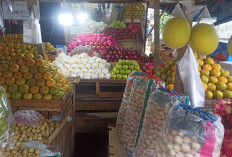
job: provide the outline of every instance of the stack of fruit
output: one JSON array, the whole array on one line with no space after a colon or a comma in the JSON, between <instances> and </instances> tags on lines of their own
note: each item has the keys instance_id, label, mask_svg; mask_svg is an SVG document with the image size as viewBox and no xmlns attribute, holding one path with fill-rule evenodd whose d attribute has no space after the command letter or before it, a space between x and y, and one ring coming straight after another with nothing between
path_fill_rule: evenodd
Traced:
<instances>
[{"instance_id":1,"label":"stack of fruit","mask_svg":"<svg viewBox=\"0 0 232 157\"><path fill-rule=\"evenodd\" d=\"M141 18L145 16L146 12L146 4L144 3L136 3L138 4L133 4L133 14L134 18ZM125 4L124 7L124 18L131 18L131 4Z\"/></svg>"},{"instance_id":2,"label":"stack of fruit","mask_svg":"<svg viewBox=\"0 0 232 157\"><path fill-rule=\"evenodd\" d=\"M119 60L116 64L112 71L111 72L111 79L127 79L128 76L133 72L141 72L141 70L137 62L133 60L134 61L126 60Z\"/></svg>"},{"instance_id":3,"label":"stack of fruit","mask_svg":"<svg viewBox=\"0 0 232 157\"><path fill-rule=\"evenodd\" d=\"M143 57L141 52L139 50L135 50L132 48L126 48L122 47L118 48L112 47L106 47L106 49L104 50L99 50L99 54L101 55L101 58L107 60L109 62L116 62L120 60L120 59L123 60L135 60L139 62L139 63L143 63L145 61L144 57Z\"/></svg>"},{"instance_id":4,"label":"stack of fruit","mask_svg":"<svg viewBox=\"0 0 232 157\"><path fill-rule=\"evenodd\" d=\"M126 26L124 22L122 21L114 21L109 27L123 28L127 27Z\"/></svg>"},{"instance_id":5,"label":"stack of fruit","mask_svg":"<svg viewBox=\"0 0 232 157\"><path fill-rule=\"evenodd\" d=\"M56 49L51 43L47 42L45 43L43 43L43 45L45 56L46 61L50 61L49 62L52 60L49 60L49 56L51 52L52 53L56 52Z\"/></svg>"},{"instance_id":6,"label":"stack of fruit","mask_svg":"<svg viewBox=\"0 0 232 157\"><path fill-rule=\"evenodd\" d=\"M132 29L126 28L109 27L107 27L103 30L103 34L104 33L108 35L111 35L112 36L118 40L127 39L135 39L136 37L135 33L133 33Z\"/></svg>"},{"instance_id":7,"label":"stack of fruit","mask_svg":"<svg viewBox=\"0 0 232 157\"><path fill-rule=\"evenodd\" d=\"M0 60L0 85L4 87L7 92L8 98L17 99L50 99L61 99L66 92L70 86L67 82L67 79L60 74L48 63L44 61L41 55L36 55L34 56L30 54L24 54L19 52L17 53L10 51L6 50L1 53L2 57L3 56Z\"/></svg>"}]
</instances>

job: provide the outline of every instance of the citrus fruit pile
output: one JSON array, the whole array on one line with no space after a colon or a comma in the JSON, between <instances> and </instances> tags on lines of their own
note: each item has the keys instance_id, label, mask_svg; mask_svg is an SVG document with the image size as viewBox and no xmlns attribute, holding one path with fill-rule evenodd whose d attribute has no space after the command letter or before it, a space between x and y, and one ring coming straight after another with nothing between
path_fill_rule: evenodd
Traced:
<instances>
[{"instance_id":1,"label":"citrus fruit pile","mask_svg":"<svg viewBox=\"0 0 232 157\"><path fill-rule=\"evenodd\" d=\"M197 60L199 64L199 74L205 89L206 93L206 95L205 93L207 99L218 98L218 97L223 98L232 98L232 76L230 76L229 70L225 70L221 68L220 64L215 63L213 59L211 58L206 58L206 56L198 55L195 52L194 55ZM166 83L166 87L170 89L174 89L175 74L176 68L175 61L168 63L161 69L159 73L159 77Z\"/></svg>"},{"instance_id":2,"label":"citrus fruit pile","mask_svg":"<svg viewBox=\"0 0 232 157\"><path fill-rule=\"evenodd\" d=\"M43 46L45 55L46 62L47 61L51 62L52 61L48 59L50 53L56 52L56 48L50 43L48 42L44 43L43 42Z\"/></svg>"},{"instance_id":3,"label":"citrus fruit pile","mask_svg":"<svg viewBox=\"0 0 232 157\"><path fill-rule=\"evenodd\" d=\"M140 18L145 16L146 12L146 4L144 3L136 3L138 4L134 4L133 7L133 14L134 18ZM124 18L131 18L131 4L125 4L124 7Z\"/></svg>"}]
</instances>

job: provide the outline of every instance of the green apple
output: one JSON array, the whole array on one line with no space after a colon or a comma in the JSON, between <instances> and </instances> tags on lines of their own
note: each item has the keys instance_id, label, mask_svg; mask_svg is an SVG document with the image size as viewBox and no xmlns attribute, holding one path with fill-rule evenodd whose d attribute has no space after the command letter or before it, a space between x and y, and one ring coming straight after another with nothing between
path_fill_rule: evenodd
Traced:
<instances>
[{"instance_id":1,"label":"green apple","mask_svg":"<svg viewBox=\"0 0 232 157\"><path fill-rule=\"evenodd\" d=\"M112 75L111 73L111 79L116 79L117 75L115 74Z\"/></svg>"},{"instance_id":2,"label":"green apple","mask_svg":"<svg viewBox=\"0 0 232 157\"><path fill-rule=\"evenodd\" d=\"M128 68L128 65L123 65L123 70L128 70L129 66Z\"/></svg>"},{"instance_id":3,"label":"green apple","mask_svg":"<svg viewBox=\"0 0 232 157\"><path fill-rule=\"evenodd\" d=\"M114 68L112 71L114 74L119 74L119 70ZM121 65L120 64L120 66L121 66Z\"/></svg>"},{"instance_id":4,"label":"green apple","mask_svg":"<svg viewBox=\"0 0 232 157\"><path fill-rule=\"evenodd\" d=\"M119 60L118 63L120 65L124 65L125 64L125 60Z\"/></svg>"},{"instance_id":5,"label":"green apple","mask_svg":"<svg viewBox=\"0 0 232 157\"><path fill-rule=\"evenodd\" d=\"M121 74L117 74L117 79L121 79L122 77L122 75Z\"/></svg>"},{"instance_id":6,"label":"green apple","mask_svg":"<svg viewBox=\"0 0 232 157\"><path fill-rule=\"evenodd\" d=\"M126 62L126 65L131 65L133 63L129 60L124 61Z\"/></svg>"},{"instance_id":7,"label":"green apple","mask_svg":"<svg viewBox=\"0 0 232 157\"><path fill-rule=\"evenodd\" d=\"M127 79L127 75L122 75L122 79Z\"/></svg>"},{"instance_id":8,"label":"green apple","mask_svg":"<svg viewBox=\"0 0 232 157\"><path fill-rule=\"evenodd\" d=\"M127 74L126 73L126 71L124 70L120 70L120 74L123 75Z\"/></svg>"},{"instance_id":9,"label":"green apple","mask_svg":"<svg viewBox=\"0 0 232 157\"><path fill-rule=\"evenodd\" d=\"M131 70L126 70L126 74L129 75L131 74Z\"/></svg>"},{"instance_id":10,"label":"green apple","mask_svg":"<svg viewBox=\"0 0 232 157\"><path fill-rule=\"evenodd\" d=\"M137 71L141 70L140 69L139 65L135 66L134 65L134 69Z\"/></svg>"},{"instance_id":11,"label":"green apple","mask_svg":"<svg viewBox=\"0 0 232 157\"><path fill-rule=\"evenodd\" d=\"M133 73L137 71L135 70L130 71Z\"/></svg>"},{"instance_id":12,"label":"green apple","mask_svg":"<svg viewBox=\"0 0 232 157\"><path fill-rule=\"evenodd\" d=\"M120 70L124 67L122 65L118 64L115 66L117 70Z\"/></svg>"},{"instance_id":13,"label":"green apple","mask_svg":"<svg viewBox=\"0 0 232 157\"><path fill-rule=\"evenodd\" d=\"M134 70L135 67L133 65L129 65L129 69L132 70Z\"/></svg>"},{"instance_id":14,"label":"green apple","mask_svg":"<svg viewBox=\"0 0 232 157\"><path fill-rule=\"evenodd\" d=\"M135 65L133 66L138 65L137 61L133 60L132 60L131 63L132 61L132 65Z\"/></svg>"}]
</instances>

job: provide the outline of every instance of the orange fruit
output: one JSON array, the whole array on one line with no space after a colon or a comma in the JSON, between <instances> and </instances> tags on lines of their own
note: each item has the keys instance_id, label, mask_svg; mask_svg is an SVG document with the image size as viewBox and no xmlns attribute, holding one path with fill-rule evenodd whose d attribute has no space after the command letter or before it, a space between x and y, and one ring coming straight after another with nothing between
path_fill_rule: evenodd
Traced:
<instances>
[{"instance_id":1,"label":"orange fruit","mask_svg":"<svg viewBox=\"0 0 232 157\"><path fill-rule=\"evenodd\" d=\"M26 65L29 66L30 66L30 67L35 65L35 61L31 59L30 59L26 61Z\"/></svg>"},{"instance_id":2,"label":"orange fruit","mask_svg":"<svg viewBox=\"0 0 232 157\"><path fill-rule=\"evenodd\" d=\"M16 83L15 82L15 78L13 77L8 78L6 80L6 84L8 85Z\"/></svg>"},{"instance_id":3,"label":"orange fruit","mask_svg":"<svg viewBox=\"0 0 232 157\"><path fill-rule=\"evenodd\" d=\"M62 86L65 87L67 91L68 91L71 85L65 84L67 85ZM174 85L170 85L170 88L169 87L168 85L168 89L169 89L173 87L174 90Z\"/></svg>"},{"instance_id":4,"label":"orange fruit","mask_svg":"<svg viewBox=\"0 0 232 157\"><path fill-rule=\"evenodd\" d=\"M212 67L214 69L221 70L221 65L219 64L213 64Z\"/></svg>"},{"instance_id":5,"label":"orange fruit","mask_svg":"<svg viewBox=\"0 0 232 157\"><path fill-rule=\"evenodd\" d=\"M62 84L61 83L57 83L57 86L60 88L62 88Z\"/></svg>"},{"instance_id":6,"label":"orange fruit","mask_svg":"<svg viewBox=\"0 0 232 157\"><path fill-rule=\"evenodd\" d=\"M43 87L40 87L40 93L43 94L48 94L50 90L49 87L45 86L41 86Z\"/></svg>"},{"instance_id":7,"label":"orange fruit","mask_svg":"<svg viewBox=\"0 0 232 157\"><path fill-rule=\"evenodd\" d=\"M14 72L14 76L17 80L17 78L22 78L23 74L22 72L16 72L15 74Z\"/></svg>"},{"instance_id":8,"label":"orange fruit","mask_svg":"<svg viewBox=\"0 0 232 157\"><path fill-rule=\"evenodd\" d=\"M35 66L44 66L45 64L46 63L42 60L36 60L35 64L37 65Z\"/></svg>"},{"instance_id":9,"label":"orange fruit","mask_svg":"<svg viewBox=\"0 0 232 157\"><path fill-rule=\"evenodd\" d=\"M18 90L18 86L16 84L12 84L8 86L8 91L12 93L19 91Z\"/></svg>"},{"instance_id":10,"label":"orange fruit","mask_svg":"<svg viewBox=\"0 0 232 157\"><path fill-rule=\"evenodd\" d=\"M35 94L39 93L39 86L38 85L34 85L30 87L30 93Z\"/></svg>"},{"instance_id":11,"label":"orange fruit","mask_svg":"<svg viewBox=\"0 0 232 157\"><path fill-rule=\"evenodd\" d=\"M34 76L35 79L38 80L43 78L43 74L41 73L36 73Z\"/></svg>"},{"instance_id":12,"label":"orange fruit","mask_svg":"<svg viewBox=\"0 0 232 157\"><path fill-rule=\"evenodd\" d=\"M4 72L9 70L9 66L6 64L0 64L0 72Z\"/></svg>"},{"instance_id":13,"label":"orange fruit","mask_svg":"<svg viewBox=\"0 0 232 157\"><path fill-rule=\"evenodd\" d=\"M221 76L222 77L218 77L218 81L221 82L227 83L228 81L226 78Z\"/></svg>"},{"instance_id":14,"label":"orange fruit","mask_svg":"<svg viewBox=\"0 0 232 157\"><path fill-rule=\"evenodd\" d=\"M45 73L48 72L48 67L46 66L40 66L39 69L40 74L41 73Z\"/></svg>"},{"instance_id":15,"label":"orange fruit","mask_svg":"<svg viewBox=\"0 0 232 157\"><path fill-rule=\"evenodd\" d=\"M52 95L50 94L45 94L43 97L44 100L52 100Z\"/></svg>"},{"instance_id":16,"label":"orange fruit","mask_svg":"<svg viewBox=\"0 0 232 157\"><path fill-rule=\"evenodd\" d=\"M205 90L207 90L208 87L206 83L204 82L202 82Z\"/></svg>"},{"instance_id":17,"label":"orange fruit","mask_svg":"<svg viewBox=\"0 0 232 157\"><path fill-rule=\"evenodd\" d=\"M28 79L32 79L33 78L33 74L31 72L27 72L25 73L24 73L23 77L28 80Z\"/></svg>"},{"instance_id":18,"label":"orange fruit","mask_svg":"<svg viewBox=\"0 0 232 157\"><path fill-rule=\"evenodd\" d=\"M3 77L8 78L13 76L13 73L10 71L6 71L3 73Z\"/></svg>"},{"instance_id":19,"label":"orange fruit","mask_svg":"<svg viewBox=\"0 0 232 157\"><path fill-rule=\"evenodd\" d=\"M221 75L221 74L220 70L214 69L210 72L210 76L220 77Z\"/></svg>"},{"instance_id":20,"label":"orange fruit","mask_svg":"<svg viewBox=\"0 0 232 157\"><path fill-rule=\"evenodd\" d=\"M49 87L52 87L56 85L56 81L54 79L50 79L46 81L46 85Z\"/></svg>"},{"instance_id":21,"label":"orange fruit","mask_svg":"<svg viewBox=\"0 0 232 157\"><path fill-rule=\"evenodd\" d=\"M38 80L37 81L37 85L40 86L45 86L46 82L44 79L40 79Z\"/></svg>"},{"instance_id":22,"label":"orange fruit","mask_svg":"<svg viewBox=\"0 0 232 157\"><path fill-rule=\"evenodd\" d=\"M43 95L39 93L33 95L33 99L37 100L41 100L43 97Z\"/></svg>"},{"instance_id":23,"label":"orange fruit","mask_svg":"<svg viewBox=\"0 0 232 157\"><path fill-rule=\"evenodd\" d=\"M214 76L210 76L209 78L209 82L212 83L216 84L217 82L218 84L218 78Z\"/></svg>"},{"instance_id":24,"label":"orange fruit","mask_svg":"<svg viewBox=\"0 0 232 157\"><path fill-rule=\"evenodd\" d=\"M6 79L4 77L0 77L0 85L6 84L5 83Z\"/></svg>"},{"instance_id":25,"label":"orange fruit","mask_svg":"<svg viewBox=\"0 0 232 157\"><path fill-rule=\"evenodd\" d=\"M229 77L230 75L229 71L227 70L221 70L221 76L225 77Z\"/></svg>"},{"instance_id":26,"label":"orange fruit","mask_svg":"<svg viewBox=\"0 0 232 157\"><path fill-rule=\"evenodd\" d=\"M46 80L52 79L53 75L49 72L45 72L43 75L43 78Z\"/></svg>"},{"instance_id":27,"label":"orange fruit","mask_svg":"<svg viewBox=\"0 0 232 157\"><path fill-rule=\"evenodd\" d=\"M211 58L206 58L204 61L205 64L213 65L214 64L214 60Z\"/></svg>"},{"instance_id":28,"label":"orange fruit","mask_svg":"<svg viewBox=\"0 0 232 157\"><path fill-rule=\"evenodd\" d=\"M18 60L17 64L20 66L22 66L26 65L25 61L23 60Z\"/></svg>"},{"instance_id":29,"label":"orange fruit","mask_svg":"<svg viewBox=\"0 0 232 157\"><path fill-rule=\"evenodd\" d=\"M205 95L207 99L212 99L213 98L213 94L212 91L206 90Z\"/></svg>"},{"instance_id":30,"label":"orange fruit","mask_svg":"<svg viewBox=\"0 0 232 157\"><path fill-rule=\"evenodd\" d=\"M19 91L22 93L28 93L29 91L29 86L25 84L24 84L20 86L19 87Z\"/></svg>"},{"instance_id":31,"label":"orange fruit","mask_svg":"<svg viewBox=\"0 0 232 157\"><path fill-rule=\"evenodd\" d=\"M10 71L14 73L18 71L19 70L19 66L16 64L12 64L10 67Z\"/></svg>"},{"instance_id":32,"label":"orange fruit","mask_svg":"<svg viewBox=\"0 0 232 157\"><path fill-rule=\"evenodd\" d=\"M201 59L197 59L197 61L200 67L204 65L204 61Z\"/></svg>"},{"instance_id":33,"label":"orange fruit","mask_svg":"<svg viewBox=\"0 0 232 157\"><path fill-rule=\"evenodd\" d=\"M30 68L30 72L33 74L35 74L39 72L38 67L36 66L31 66Z\"/></svg>"},{"instance_id":34,"label":"orange fruit","mask_svg":"<svg viewBox=\"0 0 232 157\"><path fill-rule=\"evenodd\" d=\"M16 84L20 86L26 83L26 80L23 78L19 78L17 79L16 80Z\"/></svg>"},{"instance_id":35,"label":"orange fruit","mask_svg":"<svg viewBox=\"0 0 232 157\"><path fill-rule=\"evenodd\" d=\"M223 98L223 93L221 91L217 90L216 89L213 93L213 98L220 98L218 97Z\"/></svg>"},{"instance_id":36,"label":"orange fruit","mask_svg":"<svg viewBox=\"0 0 232 157\"><path fill-rule=\"evenodd\" d=\"M226 87L226 83L222 82L218 82L216 85L216 89L222 91L226 90L227 86Z\"/></svg>"},{"instance_id":37,"label":"orange fruit","mask_svg":"<svg viewBox=\"0 0 232 157\"><path fill-rule=\"evenodd\" d=\"M206 71L211 71L212 69L212 68L209 64L205 64L204 66L203 64L203 69L208 70Z\"/></svg>"},{"instance_id":38,"label":"orange fruit","mask_svg":"<svg viewBox=\"0 0 232 157\"><path fill-rule=\"evenodd\" d=\"M29 100L32 99L33 95L30 93L26 93L23 95L23 99Z\"/></svg>"},{"instance_id":39,"label":"orange fruit","mask_svg":"<svg viewBox=\"0 0 232 157\"><path fill-rule=\"evenodd\" d=\"M25 73L29 72L29 67L28 66L24 66L24 65L20 67L20 71L23 73Z\"/></svg>"},{"instance_id":40,"label":"orange fruit","mask_svg":"<svg viewBox=\"0 0 232 157\"><path fill-rule=\"evenodd\" d=\"M28 80L27 81L27 85L31 86L36 85L36 80L34 79L30 79Z\"/></svg>"}]
</instances>

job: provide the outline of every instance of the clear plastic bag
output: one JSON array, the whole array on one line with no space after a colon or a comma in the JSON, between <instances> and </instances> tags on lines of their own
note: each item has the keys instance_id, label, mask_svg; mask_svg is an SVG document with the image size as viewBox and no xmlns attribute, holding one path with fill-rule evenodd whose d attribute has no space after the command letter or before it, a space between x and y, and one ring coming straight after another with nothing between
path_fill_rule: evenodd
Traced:
<instances>
[{"instance_id":1,"label":"clear plastic bag","mask_svg":"<svg viewBox=\"0 0 232 157\"><path fill-rule=\"evenodd\" d=\"M137 137L140 131L141 127L139 123L143 118L143 111L146 107L149 96L151 91L153 91L161 86L164 86L163 82L158 80L158 81L151 79L150 80L148 75L148 77L144 76L146 77L136 77L132 86L131 92L128 105L126 116L124 122L122 134L122 142L125 148L130 151L133 152Z\"/></svg>"},{"instance_id":2,"label":"clear plastic bag","mask_svg":"<svg viewBox=\"0 0 232 157\"><path fill-rule=\"evenodd\" d=\"M184 103L180 103L180 104L171 108L169 112L166 120L165 125L157 142L155 148L155 157L163 156L167 156L174 157L172 156L189 157L220 157L220 151L222 143L224 136L224 128L219 118L207 111L200 110L199 108L194 108L191 106Z\"/></svg>"},{"instance_id":3,"label":"clear plastic bag","mask_svg":"<svg viewBox=\"0 0 232 157\"><path fill-rule=\"evenodd\" d=\"M15 142L14 139L14 119L13 117L11 108L8 100L7 95L4 89L0 86L0 147L7 147L11 148L13 147Z\"/></svg>"},{"instance_id":4,"label":"clear plastic bag","mask_svg":"<svg viewBox=\"0 0 232 157\"><path fill-rule=\"evenodd\" d=\"M181 102L179 101L187 102L189 101L187 96L184 96L176 91L172 91L167 89L161 89L156 91L152 92L149 98L148 105L146 109L145 116L143 122L143 127L139 137L137 145L133 154L134 157L150 157L154 156L155 152L154 147L155 149L156 142L162 129L166 119L166 117L168 113L170 108L179 104Z\"/></svg>"},{"instance_id":5,"label":"clear plastic bag","mask_svg":"<svg viewBox=\"0 0 232 157\"><path fill-rule=\"evenodd\" d=\"M38 123L40 121L40 117L41 117L39 113L33 110L20 110L16 112L15 111L14 116L15 122L20 123L24 125L32 125Z\"/></svg>"},{"instance_id":6,"label":"clear plastic bag","mask_svg":"<svg viewBox=\"0 0 232 157\"><path fill-rule=\"evenodd\" d=\"M38 44L42 43L41 31L40 27L39 20L34 18L29 18L31 19L25 20L23 22L23 42L33 44Z\"/></svg>"},{"instance_id":7,"label":"clear plastic bag","mask_svg":"<svg viewBox=\"0 0 232 157\"><path fill-rule=\"evenodd\" d=\"M200 76L199 78L198 69L199 65L196 59L193 54L193 52L189 45L188 45L187 49L183 57L177 63L180 76L184 86L185 92L185 94L189 96L192 106L197 107L204 107L205 97L205 90L202 82Z\"/></svg>"}]
</instances>

